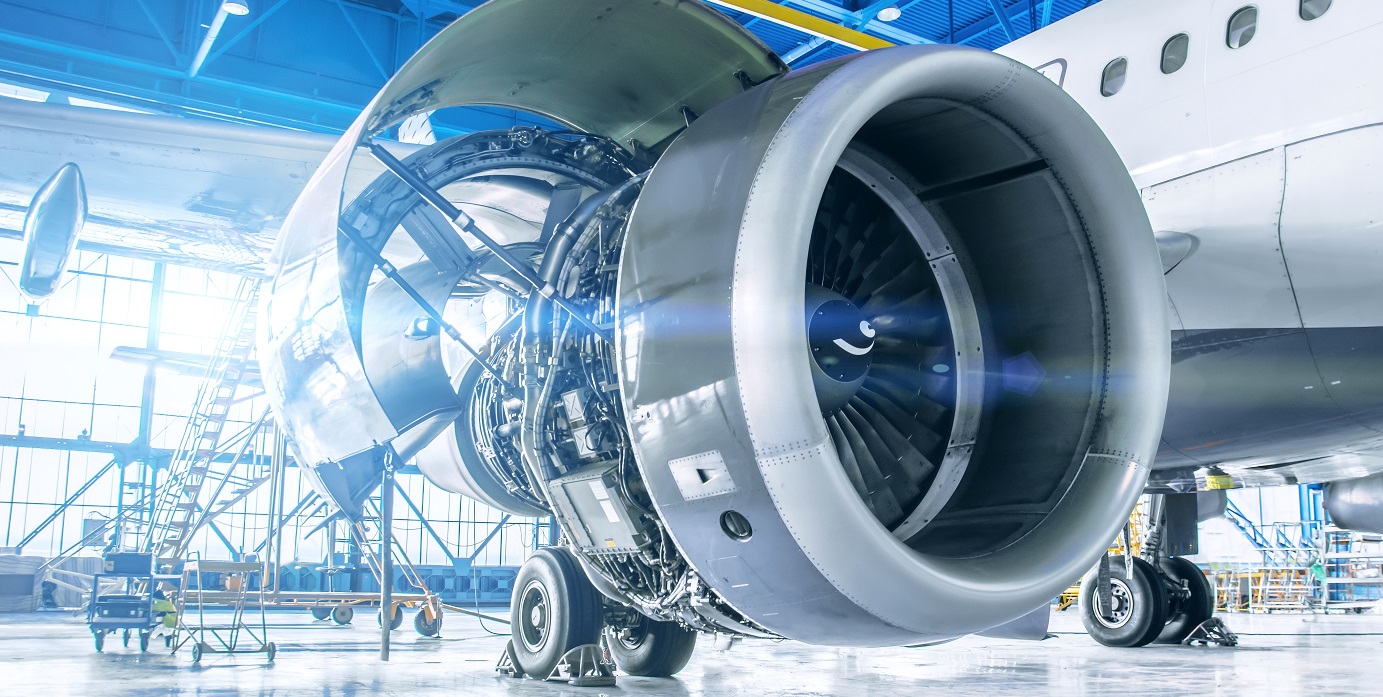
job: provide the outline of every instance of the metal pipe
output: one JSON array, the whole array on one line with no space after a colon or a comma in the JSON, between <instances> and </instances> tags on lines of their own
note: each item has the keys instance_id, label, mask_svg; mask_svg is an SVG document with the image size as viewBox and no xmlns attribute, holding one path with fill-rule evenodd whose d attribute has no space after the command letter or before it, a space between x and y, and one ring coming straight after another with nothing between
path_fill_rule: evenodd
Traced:
<instances>
[{"instance_id":1,"label":"metal pipe","mask_svg":"<svg viewBox=\"0 0 1383 697\"><path fill-rule=\"evenodd\" d=\"M770 22L834 42L858 50L867 50L890 47L894 43L848 28L826 19L792 9L768 0L708 0L712 3L739 12L750 14Z\"/></svg>"},{"instance_id":2,"label":"metal pipe","mask_svg":"<svg viewBox=\"0 0 1383 697\"><path fill-rule=\"evenodd\" d=\"M18 555L22 553L23 548L52 523L60 517L89 489L117 464L124 465L120 458L112 459L73 493L44 520L15 545L14 554Z\"/></svg>"},{"instance_id":3,"label":"metal pipe","mask_svg":"<svg viewBox=\"0 0 1383 697\"><path fill-rule=\"evenodd\" d=\"M248 7L241 2L234 2L229 0L220 4L204 38L187 71L187 77L195 78L206 60L211 49L219 35L228 16L232 14L239 16L248 14Z\"/></svg>"},{"instance_id":4,"label":"metal pipe","mask_svg":"<svg viewBox=\"0 0 1383 697\"><path fill-rule=\"evenodd\" d=\"M396 480L395 485L398 493L406 505L414 514L424 529L439 546L454 568L459 568L460 560L452 553L446 543L429 522L419 507L411 499L400 484Z\"/></svg>"},{"instance_id":5,"label":"metal pipe","mask_svg":"<svg viewBox=\"0 0 1383 697\"><path fill-rule=\"evenodd\" d=\"M367 147L374 157L444 216L455 230L471 235L514 271L540 295L550 300L572 315L576 321L607 343L611 343L612 339L607 332L585 317L575 305L558 293L553 285L542 280L532 267L515 257L506 249L474 224L473 218L455 206L406 165L377 143L370 142Z\"/></svg>"},{"instance_id":6,"label":"metal pipe","mask_svg":"<svg viewBox=\"0 0 1383 697\"><path fill-rule=\"evenodd\" d=\"M383 450L383 474L381 490L380 521L380 556L379 560L381 595L381 607L380 611L381 637L380 658L383 662L389 660L391 634L394 612L392 598L393 572L392 552L393 492L395 487L394 468L392 449L387 446L381 446Z\"/></svg>"}]
</instances>

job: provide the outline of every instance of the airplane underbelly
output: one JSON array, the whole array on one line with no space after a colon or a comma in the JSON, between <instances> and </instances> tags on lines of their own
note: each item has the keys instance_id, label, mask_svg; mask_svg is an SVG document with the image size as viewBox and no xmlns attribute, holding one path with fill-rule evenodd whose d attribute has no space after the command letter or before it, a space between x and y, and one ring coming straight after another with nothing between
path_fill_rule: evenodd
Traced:
<instances>
[{"instance_id":1,"label":"airplane underbelly","mask_svg":"<svg viewBox=\"0 0 1383 697\"><path fill-rule=\"evenodd\" d=\"M1383 326L1354 328L1181 330L1173 332L1171 393L1157 469L1230 462L1268 466L1357 449L1374 449L1383 441Z\"/></svg>"},{"instance_id":2,"label":"airplane underbelly","mask_svg":"<svg viewBox=\"0 0 1383 697\"><path fill-rule=\"evenodd\" d=\"M1277 148L1147 188L1142 194L1155 230L1192 237L1191 250L1166 275L1173 329L1171 397L1157 469L1226 463L1267 469L1333 454L1383 448L1383 176L1383 125L1340 132Z\"/></svg>"}]
</instances>

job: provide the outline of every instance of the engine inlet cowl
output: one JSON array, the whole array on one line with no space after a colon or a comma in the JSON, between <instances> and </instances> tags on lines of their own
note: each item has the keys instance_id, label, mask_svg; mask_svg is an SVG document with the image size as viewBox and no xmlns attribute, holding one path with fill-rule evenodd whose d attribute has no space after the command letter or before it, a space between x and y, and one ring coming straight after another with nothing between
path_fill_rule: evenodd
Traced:
<instances>
[{"instance_id":1,"label":"engine inlet cowl","mask_svg":"<svg viewBox=\"0 0 1383 697\"><path fill-rule=\"evenodd\" d=\"M640 471L658 512L689 564L739 614L780 635L826 645L897 645L957 636L1004 625L1043 605L1081 575L1115 534L1146 480L1166 405L1169 346L1158 254L1138 194L1112 146L1081 108L1049 80L1007 59L974 49L903 47L862 54L773 80L719 104L690 125L654 166L629 221L620 273L618 355L624 408ZM1032 389L1006 390L1005 366L1037 366Z\"/></svg>"}]
</instances>

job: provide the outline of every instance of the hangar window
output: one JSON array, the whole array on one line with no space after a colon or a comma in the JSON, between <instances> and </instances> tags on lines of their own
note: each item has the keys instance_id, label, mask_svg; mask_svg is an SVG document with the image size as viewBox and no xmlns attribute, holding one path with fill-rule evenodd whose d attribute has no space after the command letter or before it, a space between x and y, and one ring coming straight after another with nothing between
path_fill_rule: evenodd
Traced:
<instances>
[{"instance_id":1,"label":"hangar window","mask_svg":"<svg viewBox=\"0 0 1383 697\"><path fill-rule=\"evenodd\" d=\"M1188 60L1190 39L1188 34L1180 33L1170 38L1163 46L1161 57L1161 71L1165 74L1171 74L1182 68Z\"/></svg>"},{"instance_id":2,"label":"hangar window","mask_svg":"<svg viewBox=\"0 0 1383 697\"><path fill-rule=\"evenodd\" d=\"M1103 69L1101 87L1101 94L1106 97L1113 96L1121 90L1125 83L1127 67L1127 59L1121 57L1112 61Z\"/></svg>"},{"instance_id":3,"label":"hangar window","mask_svg":"<svg viewBox=\"0 0 1383 697\"><path fill-rule=\"evenodd\" d=\"M1324 15L1331 7L1333 0L1301 0L1300 3L1299 15L1303 20L1310 21L1318 18Z\"/></svg>"},{"instance_id":4,"label":"hangar window","mask_svg":"<svg viewBox=\"0 0 1383 697\"><path fill-rule=\"evenodd\" d=\"M1227 31L1226 42L1229 48L1238 49L1248 44L1254 37L1258 13L1257 7L1251 6L1246 6L1235 12L1230 18Z\"/></svg>"}]
</instances>

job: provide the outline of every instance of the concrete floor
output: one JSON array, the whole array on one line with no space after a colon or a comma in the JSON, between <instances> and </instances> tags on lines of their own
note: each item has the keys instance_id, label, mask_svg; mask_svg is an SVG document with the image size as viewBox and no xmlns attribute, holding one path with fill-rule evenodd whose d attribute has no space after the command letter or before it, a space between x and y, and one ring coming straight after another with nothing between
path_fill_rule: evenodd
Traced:
<instances>
[{"instance_id":1,"label":"concrete floor","mask_svg":"<svg viewBox=\"0 0 1383 697\"><path fill-rule=\"evenodd\" d=\"M313 621L306 613L271 614L271 638L280 648L277 661L267 665L262 655L209 656L195 668L186 650L172 657L163 650L142 655L108 639L105 654L97 654L83 620L68 613L0 614L0 695L103 697L107 695L344 695L618 695L914 695L918 694L975 695L1376 695L1383 694L1383 616L1229 615L1226 622L1241 636L1241 647L1231 648L1173 646L1126 650L1102 648L1083 633L1074 611L1053 615L1055 638L1039 643L973 638L925 649L833 649L793 643L751 642L722 653L705 641L678 679L620 678L619 688L582 688L502 677L491 671L505 639L487 634L475 620L448 615L441 640L422 638L406 628L395 633L393 660L385 665L377 659L378 632L372 614L360 613L353 627Z\"/></svg>"}]
</instances>

